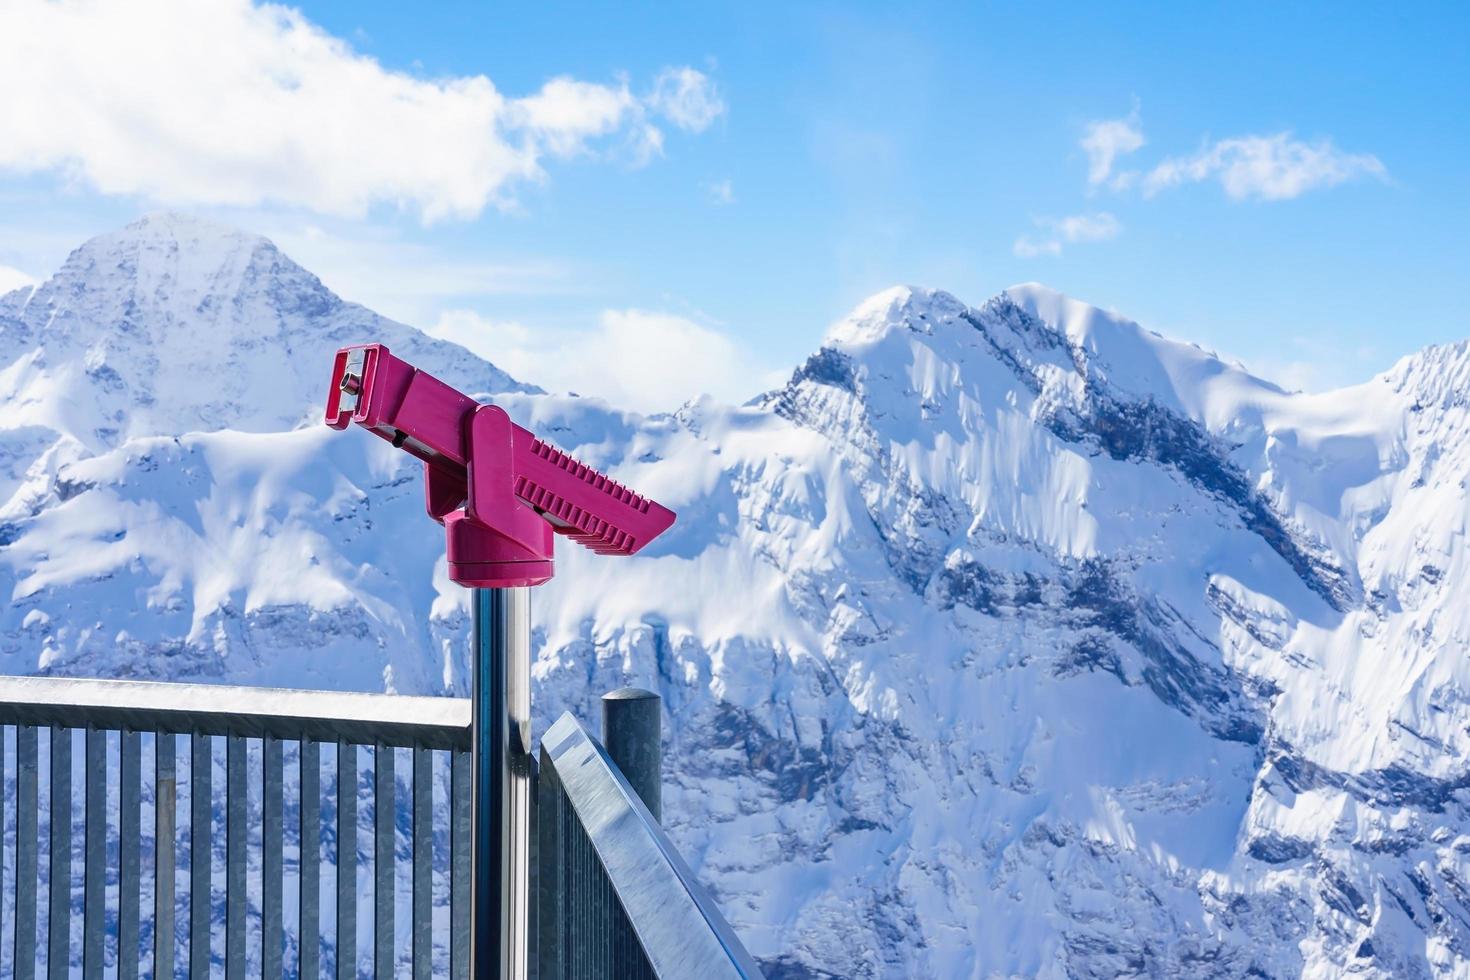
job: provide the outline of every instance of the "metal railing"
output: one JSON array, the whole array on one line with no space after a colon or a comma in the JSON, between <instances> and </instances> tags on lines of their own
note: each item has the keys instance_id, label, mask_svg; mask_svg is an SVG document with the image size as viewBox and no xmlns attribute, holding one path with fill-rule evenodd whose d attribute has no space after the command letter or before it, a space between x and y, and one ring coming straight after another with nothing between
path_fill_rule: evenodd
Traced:
<instances>
[{"instance_id":1,"label":"metal railing","mask_svg":"<svg viewBox=\"0 0 1470 980\"><path fill-rule=\"evenodd\" d=\"M470 920L470 704L467 700L143 682L0 677L0 829L0 976L26 980L75 976L160 977L323 977L468 977ZM604 748L567 714L543 738L534 796L532 974L546 980L601 977L758 977L761 973L659 828L659 701L654 695L623 690L604 701ZM367 835L359 835L360 800L373 809Z\"/></svg>"},{"instance_id":2,"label":"metal railing","mask_svg":"<svg viewBox=\"0 0 1470 980\"><path fill-rule=\"evenodd\" d=\"M467 975L469 784L469 703L464 700L136 682L27 677L0 679L0 724L4 726L5 841L7 900L0 904L0 973L19 979L69 977L78 969L83 977L209 976L212 966L229 978L321 975L325 965L339 978L359 976L359 953L369 953L375 976L404 976ZM365 747L372 763L370 885L359 882L359 749ZM409 949L396 945L398 814L407 817ZM447 868L449 916L441 924L436 965L432 870ZM395 757L402 748L411 754L406 805L400 805ZM358 905L367 892L372 925L369 949L359 949ZM324 892L335 913L335 929L323 936L321 914ZM288 844L297 888L286 894ZM434 806L434 782L447 783L444 805ZM223 769L223 793L216 799L216 769ZM332 764L323 783L323 743ZM47 834L39 835L38 816L47 813ZM72 851L81 842L80 881Z\"/></svg>"}]
</instances>

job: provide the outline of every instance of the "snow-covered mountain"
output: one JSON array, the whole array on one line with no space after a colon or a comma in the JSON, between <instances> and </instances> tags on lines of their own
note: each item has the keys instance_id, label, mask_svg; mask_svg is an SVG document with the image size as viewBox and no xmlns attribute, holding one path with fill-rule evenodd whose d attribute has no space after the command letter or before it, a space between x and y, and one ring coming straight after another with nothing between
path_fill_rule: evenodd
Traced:
<instances>
[{"instance_id":1,"label":"snow-covered mountain","mask_svg":"<svg viewBox=\"0 0 1470 980\"><path fill-rule=\"evenodd\" d=\"M678 525L634 561L606 561L563 546L556 580L535 593L536 713L543 724L567 707L588 718L600 692L629 681L661 691L670 714L665 813L676 839L771 977L1470 976L1470 614L1464 611L1470 446L1470 343L1426 350L1363 386L1320 395L1288 394L1208 354L1037 286L1016 287L975 308L941 292L902 288L876 295L835 326L787 385L738 408L703 400L654 418L523 386L463 350L343 302L264 240L164 214L85 244L47 284L0 298L0 575L0 670L201 679L422 693L465 690L466 596L445 578L441 535L422 513L418 469L381 441L317 424L331 349L376 339L456 385L491 396L522 423L680 512Z\"/></svg>"}]
</instances>

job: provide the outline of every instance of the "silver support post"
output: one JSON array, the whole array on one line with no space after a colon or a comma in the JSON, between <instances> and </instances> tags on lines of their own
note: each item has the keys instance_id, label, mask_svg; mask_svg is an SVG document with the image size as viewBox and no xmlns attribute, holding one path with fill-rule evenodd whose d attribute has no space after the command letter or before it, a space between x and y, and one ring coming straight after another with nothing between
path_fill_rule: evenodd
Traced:
<instances>
[{"instance_id":1,"label":"silver support post","mask_svg":"<svg viewBox=\"0 0 1470 980\"><path fill-rule=\"evenodd\" d=\"M476 589L473 598L473 674L472 707L473 779L471 935L471 977L523 980L528 976L529 921L530 744L530 671L529 592L526 588Z\"/></svg>"}]
</instances>

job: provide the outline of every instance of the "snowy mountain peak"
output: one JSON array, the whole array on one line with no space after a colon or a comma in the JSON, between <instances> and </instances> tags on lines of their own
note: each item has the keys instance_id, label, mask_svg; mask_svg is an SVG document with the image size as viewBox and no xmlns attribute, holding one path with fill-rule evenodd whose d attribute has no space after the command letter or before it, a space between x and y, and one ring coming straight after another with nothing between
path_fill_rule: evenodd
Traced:
<instances>
[{"instance_id":1,"label":"snowy mountain peak","mask_svg":"<svg viewBox=\"0 0 1470 980\"><path fill-rule=\"evenodd\" d=\"M331 352L349 343L381 342L451 383L476 392L525 390L507 375L454 344L440 341L342 300L265 238L184 214L159 212L84 243L25 303L0 306L0 339L19 357L0 373L0 397L20 406L21 422L46 428L95 451L138 436L227 428L256 432L283 430L316 418Z\"/></svg>"},{"instance_id":2,"label":"snowy mountain peak","mask_svg":"<svg viewBox=\"0 0 1470 980\"><path fill-rule=\"evenodd\" d=\"M124 325L137 325L151 319L149 341L165 344L177 335L197 333L200 321L210 324L209 341L220 347L268 335L281 326L279 315L263 321L237 314L246 310L263 313L262 307L312 316L328 315L345 304L317 279L281 253L269 239L182 213L162 212L148 215L116 231L96 236L74 251L57 274L39 289L30 306L41 305L58 314L48 326L48 339L72 333L74 342L85 344ZM82 300L88 316L77 316Z\"/></svg>"},{"instance_id":3,"label":"snowy mountain peak","mask_svg":"<svg viewBox=\"0 0 1470 980\"><path fill-rule=\"evenodd\" d=\"M1214 430L1234 422L1262 400L1282 396L1281 391L1196 346L1171 341L1127 319L1033 282L1012 287L977 308L969 307L947 291L906 286L895 287L873 295L827 331L821 351L794 378L795 382L832 376L838 362L850 363L854 377L907 378L906 387L927 393L938 374L950 370L955 383L984 386L1015 385L1040 397L1047 412L1058 408L1085 413L1087 403L1103 394L1116 401L1154 404ZM868 384L865 397L873 397L882 385Z\"/></svg>"},{"instance_id":4,"label":"snowy mountain peak","mask_svg":"<svg viewBox=\"0 0 1470 980\"><path fill-rule=\"evenodd\" d=\"M823 340L823 347L845 348L874 342L892 330L921 330L933 319L957 316L965 311L966 305L949 293L942 290L910 286L894 286L873 295L856 306L847 316L830 327Z\"/></svg>"},{"instance_id":5,"label":"snowy mountain peak","mask_svg":"<svg viewBox=\"0 0 1470 980\"><path fill-rule=\"evenodd\" d=\"M1028 282L1008 287L1002 294L1030 315L1047 324L1079 346L1086 346L1089 336L1097 326L1104 324L1126 323L1136 327L1137 325L1037 282Z\"/></svg>"},{"instance_id":6,"label":"snowy mountain peak","mask_svg":"<svg viewBox=\"0 0 1470 980\"><path fill-rule=\"evenodd\" d=\"M172 248L182 245L189 248L199 265L208 265L219 250L237 247L274 249L273 243L264 236L188 212L162 210L147 213L117 230L96 236L81 246L81 250L119 246L158 246Z\"/></svg>"},{"instance_id":7,"label":"snowy mountain peak","mask_svg":"<svg viewBox=\"0 0 1470 980\"><path fill-rule=\"evenodd\" d=\"M1420 410L1432 406L1446 408L1456 405L1465 405L1470 397L1470 339L1448 344L1434 345L1403 358L1381 377L1383 381L1398 391L1412 398Z\"/></svg>"}]
</instances>

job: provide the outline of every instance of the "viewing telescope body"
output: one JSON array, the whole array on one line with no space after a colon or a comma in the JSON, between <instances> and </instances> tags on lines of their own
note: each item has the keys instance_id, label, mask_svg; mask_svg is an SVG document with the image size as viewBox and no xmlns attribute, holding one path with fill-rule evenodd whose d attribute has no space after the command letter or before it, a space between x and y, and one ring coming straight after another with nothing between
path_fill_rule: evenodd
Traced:
<instances>
[{"instance_id":1,"label":"viewing telescope body","mask_svg":"<svg viewBox=\"0 0 1470 980\"><path fill-rule=\"evenodd\" d=\"M674 522L674 512L635 493L557 449L511 421L502 408L479 403L392 355L383 344L343 348L336 354L325 422L340 430L355 422L425 463L426 510L446 528L450 579L467 587L537 586L553 576L554 534L562 535L600 554L631 556Z\"/></svg>"}]
</instances>

